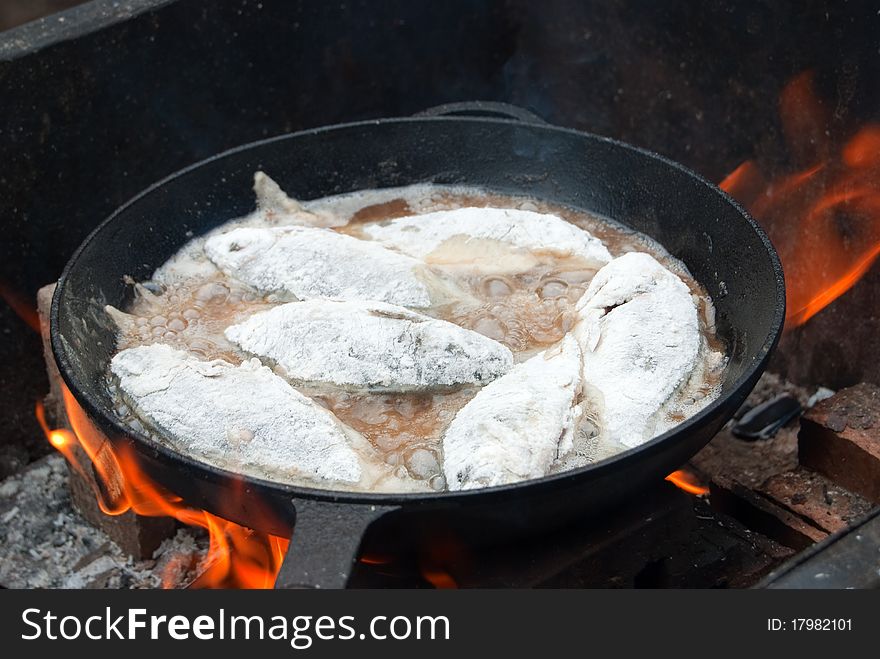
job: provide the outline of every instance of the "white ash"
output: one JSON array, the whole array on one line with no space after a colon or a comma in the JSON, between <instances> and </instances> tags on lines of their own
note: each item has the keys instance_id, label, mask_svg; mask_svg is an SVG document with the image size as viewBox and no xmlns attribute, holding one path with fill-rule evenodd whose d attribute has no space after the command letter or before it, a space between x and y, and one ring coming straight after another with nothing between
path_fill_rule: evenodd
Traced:
<instances>
[{"instance_id":1,"label":"white ash","mask_svg":"<svg viewBox=\"0 0 880 659\"><path fill-rule=\"evenodd\" d=\"M611 255L603 243L590 233L555 215L524 210L476 207L468 207L400 218L364 226L363 232L383 244L432 264L465 265L478 268L482 271L503 272L525 271L540 262L539 253L548 252L555 257L576 257L595 267L600 267L611 260Z\"/></svg>"},{"instance_id":2,"label":"white ash","mask_svg":"<svg viewBox=\"0 0 880 659\"><path fill-rule=\"evenodd\" d=\"M245 466L291 472L337 481L358 482L362 474L357 454L350 444L353 431L345 427L329 412L298 392L257 360L249 360L237 367L219 359L207 363L162 343L122 350L111 360L111 369L124 393L136 406L140 416L152 426L192 453L209 457L223 456L225 460Z\"/></svg>"},{"instance_id":3,"label":"white ash","mask_svg":"<svg viewBox=\"0 0 880 659\"><path fill-rule=\"evenodd\" d=\"M632 252L615 259L599 271L577 306L580 319L574 330L583 351L583 375L590 407L598 410L603 433L611 440L629 448L642 444L656 434L656 414L693 371L702 344L696 305L686 284L648 254Z\"/></svg>"},{"instance_id":4,"label":"white ash","mask_svg":"<svg viewBox=\"0 0 880 659\"><path fill-rule=\"evenodd\" d=\"M809 398L806 403L806 407L811 408L820 402L829 398L835 394L835 391L823 386L819 386L816 390Z\"/></svg>"},{"instance_id":5,"label":"white ash","mask_svg":"<svg viewBox=\"0 0 880 659\"><path fill-rule=\"evenodd\" d=\"M208 238L204 244L205 253L224 273L262 292L288 291L300 299L325 298L375 300L411 307L424 308L441 302L449 296L449 285L438 278L420 261L387 249L376 243L361 240L326 229L308 227L286 226L267 228L239 228Z\"/></svg>"},{"instance_id":6,"label":"white ash","mask_svg":"<svg viewBox=\"0 0 880 659\"><path fill-rule=\"evenodd\" d=\"M128 556L102 532L83 519L73 508L68 489L68 469L61 454L53 453L0 483L0 516L9 518L0 528L0 587L13 589L32 588L98 588L129 589L171 587L184 587L197 576L208 547L208 536L200 529L180 528L175 536L165 540L149 560L135 560Z\"/></svg>"},{"instance_id":7,"label":"white ash","mask_svg":"<svg viewBox=\"0 0 880 659\"><path fill-rule=\"evenodd\" d=\"M485 387L458 412L443 437L443 470L450 491L506 484L546 475L555 461L573 448L573 432L584 408L578 403L581 384L581 351L573 337L567 335L556 347L542 352L513 368L509 373Z\"/></svg>"},{"instance_id":8,"label":"white ash","mask_svg":"<svg viewBox=\"0 0 880 659\"><path fill-rule=\"evenodd\" d=\"M506 373L513 365L513 355L508 348L494 340L446 321L431 318L398 306L379 302L311 300L284 304L254 315L241 323L227 328L225 336L248 353L270 359L282 368L285 377L295 382L332 384L340 387L392 391L425 390L464 384L485 384Z\"/></svg>"}]
</instances>

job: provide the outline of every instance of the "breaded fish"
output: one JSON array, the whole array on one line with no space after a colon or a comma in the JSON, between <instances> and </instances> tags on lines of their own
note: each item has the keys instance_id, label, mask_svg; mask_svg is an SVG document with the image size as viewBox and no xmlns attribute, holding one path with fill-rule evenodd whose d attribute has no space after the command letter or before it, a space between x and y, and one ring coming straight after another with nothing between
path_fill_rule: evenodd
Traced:
<instances>
[{"instance_id":1,"label":"breaded fish","mask_svg":"<svg viewBox=\"0 0 880 659\"><path fill-rule=\"evenodd\" d=\"M585 390L592 412L597 414L603 432L611 439L627 447L636 447L654 436L654 415L691 373L695 366L701 343L697 309L689 289L683 281L648 254L632 252L615 259L598 272L577 305L579 319L573 331L582 348Z\"/></svg>"},{"instance_id":2,"label":"breaded fish","mask_svg":"<svg viewBox=\"0 0 880 659\"><path fill-rule=\"evenodd\" d=\"M226 460L252 468L291 472L333 481L356 483L363 477L359 456L352 445L357 433L341 423L328 411L294 389L255 358L237 366L221 360L203 361L161 343L122 350L112 358L111 368L125 397L144 421L189 453Z\"/></svg>"},{"instance_id":3,"label":"breaded fish","mask_svg":"<svg viewBox=\"0 0 880 659\"><path fill-rule=\"evenodd\" d=\"M264 293L287 291L300 299L329 298L356 300L376 300L409 307L423 308L442 301L450 295L449 286L432 273L421 261L385 248L375 242L361 240L326 229L300 226L265 228L240 228L208 238L204 246L205 252L212 262L226 274Z\"/></svg>"},{"instance_id":4,"label":"breaded fish","mask_svg":"<svg viewBox=\"0 0 880 659\"><path fill-rule=\"evenodd\" d=\"M450 491L506 484L546 475L554 461L573 448L573 431L583 411L579 401L581 389L581 351L575 339L568 334L559 344L530 358L484 388L458 412L443 437L443 470Z\"/></svg>"},{"instance_id":5,"label":"breaded fish","mask_svg":"<svg viewBox=\"0 0 880 659\"><path fill-rule=\"evenodd\" d=\"M366 225L363 230L366 235L384 245L432 264L455 265L474 265L483 271L500 272L524 271L538 263L541 252L547 252L556 257L577 257L583 259L587 264L598 268L611 260L611 256L603 243L588 232L555 215L514 209L468 207L399 218L387 222Z\"/></svg>"},{"instance_id":6,"label":"breaded fish","mask_svg":"<svg viewBox=\"0 0 880 659\"><path fill-rule=\"evenodd\" d=\"M316 300L284 304L254 315L243 322L225 329L226 337L250 354L270 359L283 368L287 377L294 382L333 384L342 387L399 391L432 389L465 384L485 384L506 373L513 365L513 355L507 347L476 332L393 305L380 302Z\"/></svg>"}]
</instances>

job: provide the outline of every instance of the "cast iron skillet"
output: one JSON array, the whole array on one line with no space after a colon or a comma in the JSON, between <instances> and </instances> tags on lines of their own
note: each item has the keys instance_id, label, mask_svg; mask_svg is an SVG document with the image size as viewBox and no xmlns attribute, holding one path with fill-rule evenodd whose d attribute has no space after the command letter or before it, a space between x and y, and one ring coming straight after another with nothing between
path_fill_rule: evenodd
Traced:
<instances>
[{"instance_id":1,"label":"cast iron skillet","mask_svg":"<svg viewBox=\"0 0 880 659\"><path fill-rule=\"evenodd\" d=\"M82 244L64 270L53 298L50 339L62 376L83 408L114 446L131 448L144 472L191 504L247 526L282 536L297 530L276 585L343 586L367 527L394 543L442 530L462 534L472 542L490 542L512 534L533 533L605 509L683 464L729 419L753 387L778 339L784 316L784 284L780 262L767 237L743 209L713 185L683 167L656 154L595 135L552 126L518 109L501 108L506 118L485 116L500 112L495 104L456 104L423 116L339 125L277 137L236 148L178 172L143 192L111 215ZM473 185L502 193L524 194L606 215L658 240L706 286L716 305L718 331L730 350L721 396L697 415L642 446L585 468L514 485L455 493L388 495L335 492L278 484L225 471L177 453L121 425L114 416L104 381L114 349L114 331L102 309L105 303L124 308L132 296L123 276L144 280L190 238L253 209L252 176L257 169L265 170L291 195L305 200L357 190L421 183ZM460 116L465 109L483 116Z\"/></svg>"}]
</instances>

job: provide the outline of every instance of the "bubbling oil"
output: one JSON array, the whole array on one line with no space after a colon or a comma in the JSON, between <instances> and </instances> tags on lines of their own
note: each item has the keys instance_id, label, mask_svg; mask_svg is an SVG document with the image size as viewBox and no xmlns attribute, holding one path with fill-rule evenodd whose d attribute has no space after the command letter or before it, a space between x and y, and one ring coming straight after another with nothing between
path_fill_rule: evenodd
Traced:
<instances>
[{"instance_id":1,"label":"bubbling oil","mask_svg":"<svg viewBox=\"0 0 880 659\"><path fill-rule=\"evenodd\" d=\"M192 240L154 274L152 281L135 284L134 302L124 311L110 310L119 328L118 350L163 342L205 360L222 359L237 365L249 356L225 338L223 330L257 313L296 299L288 294L262 294L220 272L202 252L205 238L241 226L277 226L282 222L274 212L258 210ZM421 185L404 188L364 191L304 203L306 210L333 218L334 230L363 239L365 224L416 214L467 207L510 208L555 214L599 237L614 257L630 251L645 251L681 277L690 288L699 312L704 347L703 358L688 380L657 415L655 431L661 432L692 415L717 396L725 363L723 347L715 333L712 300L681 263L674 259L656 242L608 220L578 210L533 199L487 193L472 189ZM575 259L542 254L537 266L513 275L481 274L476 268L434 266L435 272L470 294L459 300L419 311L483 334L509 347L518 363L561 340L574 324L575 306L599 268ZM357 392L293 385L365 437L395 475L419 481L435 490L446 490L442 469L442 434L457 413L479 390L471 385L451 391L398 393ZM596 420L587 414L576 431L575 450L554 466L554 472L575 468L614 454L623 448L603 436ZM173 446L175 441L150 432L118 395L117 414L133 427Z\"/></svg>"}]
</instances>

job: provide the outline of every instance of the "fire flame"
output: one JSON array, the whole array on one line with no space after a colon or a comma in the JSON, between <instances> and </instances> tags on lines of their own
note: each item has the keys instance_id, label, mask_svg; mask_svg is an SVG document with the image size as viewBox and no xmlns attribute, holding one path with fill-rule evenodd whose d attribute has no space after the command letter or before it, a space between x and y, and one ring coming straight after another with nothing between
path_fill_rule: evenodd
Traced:
<instances>
[{"instance_id":1,"label":"fire flame","mask_svg":"<svg viewBox=\"0 0 880 659\"><path fill-rule=\"evenodd\" d=\"M25 301L25 299L4 282L0 281L0 299L3 299L10 308L33 330L38 333L41 331L39 318L36 309Z\"/></svg>"},{"instance_id":2,"label":"fire flame","mask_svg":"<svg viewBox=\"0 0 880 659\"><path fill-rule=\"evenodd\" d=\"M679 488L690 494L697 496L703 496L709 494L709 488L700 483L695 475L685 470L677 470L668 475L665 480L669 481Z\"/></svg>"},{"instance_id":3,"label":"fire flame","mask_svg":"<svg viewBox=\"0 0 880 659\"><path fill-rule=\"evenodd\" d=\"M419 560L419 570L422 577L436 589L458 589L459 585L453 574L455 567L463 568L468 564L470 557L466 547L458 538L451 534L434 534L422 548Z\"/></svg>"},{"instance_id":4,"label":"fire flame","mask_svg":"<svg viewBox=\"0 0 880 659\"><path fill-rule=\"evenodd\" d=\"M856 284L870 269L880 255L880 125L870 123L853 133L841 148L835 148L825 128L829 125L828 113L815 89L812 72L804 72L787 84L780 97L780 113L784 134L793 158L804 165L798 172L768 180L754 161L745 161L720 183L720 187L745 204L767 231L778 251L786 273L787 287L786 330L800 326Z\"/></svg>"},{"instance_id":5,"label":"fire flame","mask_svg":"<svg viewBox=\"0 0 880 659\"><path fill-rule=\"evenodd\" d=\"M190 587L199 588L272 588L290 540L256 532L203 511L189 507L177 496L164 490L143 473L133 455L112 445L94 425L65 386L63 390L65 407L72 430L49 428L42 405L37 405L36 416L50 444L63 454L72 467L92 483L101 510L110 515L119 515L131 510L142 516L171 516L186 525L203 528L209 532L210 544L200 575ZM91 464L85 464L78 454L81 449ZM170 587L170 580L163 577L163 586ZM91 467L94 478L87 474L87 467Z\"/></svg>"}]
</instances>

